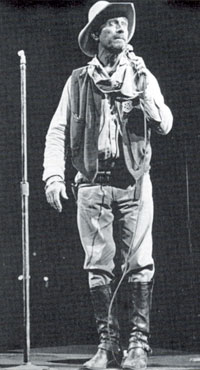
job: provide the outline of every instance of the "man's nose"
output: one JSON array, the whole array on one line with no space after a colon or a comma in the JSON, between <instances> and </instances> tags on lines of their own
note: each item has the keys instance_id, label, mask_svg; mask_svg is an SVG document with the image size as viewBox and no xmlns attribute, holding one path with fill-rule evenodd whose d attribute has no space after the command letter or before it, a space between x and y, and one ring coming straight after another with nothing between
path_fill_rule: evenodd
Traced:
<instances>
[{"instance_id":1,"label":"man's nose","mask_svg":"<svg viewBox=\"0 0 200 370\"><path fill-rule=\"evenodd\" d=\"M119 33L123 33L124 32L124 28L123 27L120 23L116 25L116 31Z\"/></svg>"},{"instance_id":2,"label":"man's nose","mask_svg":"<svg viewBox=\"0 0 200 370\"><path fill-rule=\"evenodd\" d=\"M116 24L116 31L119 33L125 33L127 27L124 22L119 20Z\"/></svg>"}]
</instances>

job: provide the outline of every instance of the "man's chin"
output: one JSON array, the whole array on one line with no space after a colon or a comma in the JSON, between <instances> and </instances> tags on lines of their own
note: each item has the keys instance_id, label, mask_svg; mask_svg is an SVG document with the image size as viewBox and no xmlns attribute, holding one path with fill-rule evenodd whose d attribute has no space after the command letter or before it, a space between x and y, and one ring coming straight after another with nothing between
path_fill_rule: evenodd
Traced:
<instances>
[{"instance_id":1,"label":"man's chin","mask_svg":"<svg viewBox=\"0 0 200 370\"><path fill-rule=\"evenodd\" d=\"M125 50L127 44L124 42L119 42L121 43L117 43L110 48L110 51L115 54L119 54L124 50Z\"/></svg>"}]
</instances>

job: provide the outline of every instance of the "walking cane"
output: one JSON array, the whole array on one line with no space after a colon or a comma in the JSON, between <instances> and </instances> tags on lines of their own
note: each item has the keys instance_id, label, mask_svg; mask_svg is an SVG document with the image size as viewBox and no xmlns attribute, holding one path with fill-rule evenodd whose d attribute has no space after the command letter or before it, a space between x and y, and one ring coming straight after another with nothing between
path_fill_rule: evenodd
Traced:
<instances>
[{"instance_id":1,"label":"walking cane","mask_svg":"<svg viewBox=\"0 0 200 370\"><path fill-rule=\"evenodd\" d=\"M16 369L30 370L39 370L37 369L46 370L50 367L39 366L31 364L30 359L30 272L29 249L29 185L28 181L27 160L27 116L26 93L26 59L24 51L20 50L18 54L20 58L21 92L21 161L22 169L21 194L22 220L22 245L23 267L23 322L24 344L24 364L16 367ZM13 366L12 369L15 369Z\"/></svg>"}]
</instances>

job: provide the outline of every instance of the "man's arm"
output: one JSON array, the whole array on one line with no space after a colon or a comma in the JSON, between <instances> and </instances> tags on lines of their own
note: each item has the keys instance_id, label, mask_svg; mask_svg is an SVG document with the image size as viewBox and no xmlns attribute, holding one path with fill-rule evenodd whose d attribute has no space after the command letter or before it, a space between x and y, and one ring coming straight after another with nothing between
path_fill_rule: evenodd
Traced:
<instances>
[{"instance_id":1,"label":"man's arm","mask_svg":"<svg viewBox=\"0 0 200 370\"><path fill-rule=\"evenodd\" d=\"M58 106L50 124L46 137L43 166L44 168L43 177L43 181L47 182L47 179L53 176L60 176L62 180L64 180L65 168L65 142L66 138L65 136L67 127L70 123L71 104L70 103L70 94L71 76L67 81L63 90Z\"/></svg>"},{"instance_id":2,"label":"man's arm","mask_svg":"<svg viewBox=\"0 0 200 370\"><path fill-rule=\"evenodd\" d=\"M52 207L61 212L62 210L61 198L68 199L66 192L64 180L65 176L66 131L67 127L70 123L71 106L70 101L70 92L71 78L69 78L63 90L61 98L55 113L51 121L46 137L43 166L44 168L43 176L43 180L46 184L45 189L47 201Z\"/></svg>"},{"instance_id":3,"label":"man's arm","mask_svg":"<svg viewBox=\"0 0 200 370\"><path fill-rule=\"evenodd\" d=\"M131 63L132 61L135 70L137 71L139 79L138 82L138 90L141 92L140 97L140 103L142 108L145 112L148 122L155 131L160 134L165 135L171 130L173 122L173 117L171 111L168 106L164 103L164 99L161 93L159 85L155 76L147 69L142 57L137 56L134 54L131 58Z\"/></svg>"},{"instance_id":4,"label":"man's arm","mask_svg":"<svg viewBox=\"0 0 200 370\"><path fill-rule=\"evenodd\" d=\"M156 79L151 72L147 70L144 76L144 85L145 87L143 95L141 99L141 103L146 114L147 120L153 129L158 133L164 135L168 134L172 127L173 123L173 117L171 111L164 101L163 95L161 93L159 85Z\"/></svg>"}]
</instances>

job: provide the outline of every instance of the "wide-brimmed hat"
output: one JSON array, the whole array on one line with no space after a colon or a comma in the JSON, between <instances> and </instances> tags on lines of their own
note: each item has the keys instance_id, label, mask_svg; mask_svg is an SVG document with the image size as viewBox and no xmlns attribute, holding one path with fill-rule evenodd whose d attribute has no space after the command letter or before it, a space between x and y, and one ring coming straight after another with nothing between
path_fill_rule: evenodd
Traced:
<instances>
[{"instance_id":1,"label":"wide-brimmed hat","mask_svg":"<svg viewBox=\"0 0 200 370\"><path fill-rule=\"evenodd\" d=\"M128 43L134 35L136 19L135 14L135 9L133 3L129 2L121 2L117 3L115 2L101 1L97 1L90 9L88 15L88 22L84 28L80 31L78 38L79 45L81 50L88 56L93 57L97 52L97 44L93 38L92 39L91 33L98 29L106 20L117 17L126 17L128 20Z\"/></svg>"}]
</instances>

